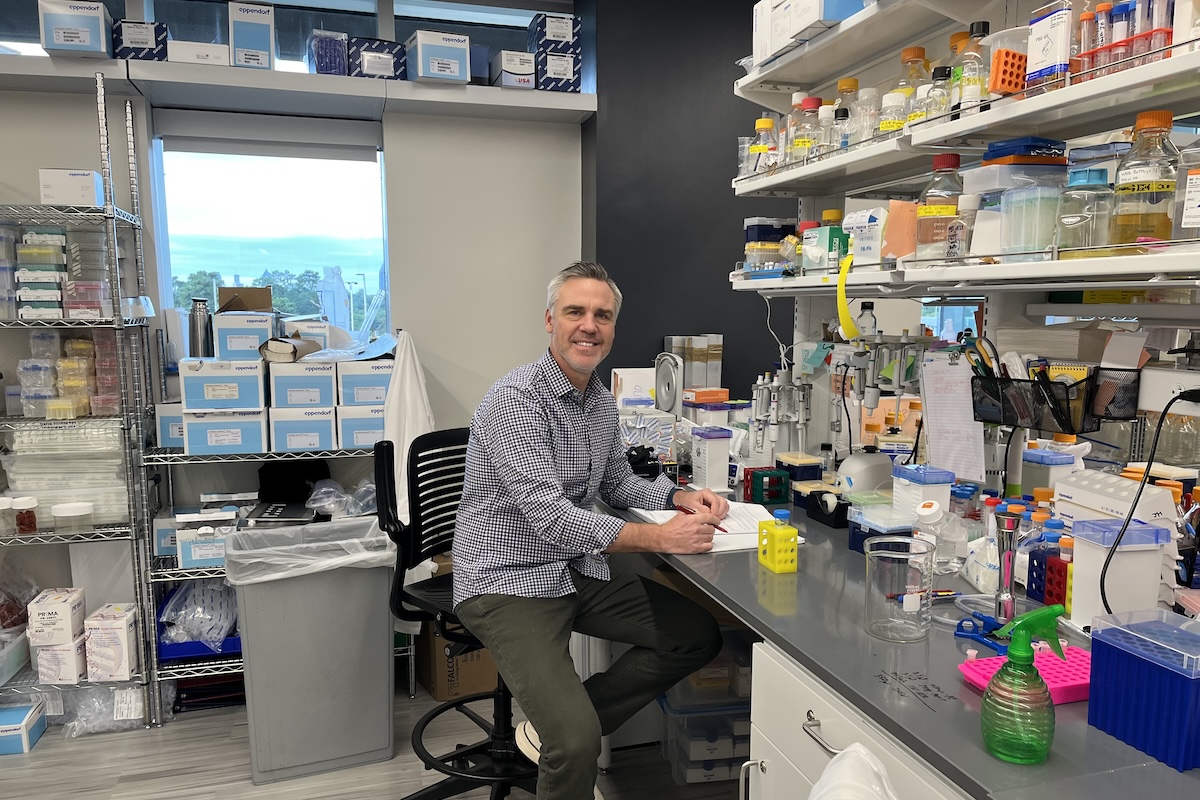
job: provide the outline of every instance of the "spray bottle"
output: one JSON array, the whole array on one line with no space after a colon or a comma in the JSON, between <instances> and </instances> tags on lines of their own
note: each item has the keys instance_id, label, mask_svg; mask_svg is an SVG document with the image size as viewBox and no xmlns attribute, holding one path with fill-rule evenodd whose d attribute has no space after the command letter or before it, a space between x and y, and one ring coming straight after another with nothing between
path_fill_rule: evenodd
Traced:
<instances>
[{"instance_id":1,"label":"spray bottle","mask_svg":"<svg viewBox=\"0 0 1200 800\"><path fill-rule=\"evenodd\" d=\"M1053 742L1055 719L1053 703L1047 686L1035 667L1032 637L1037 636L1047 641L1059 657L1066 660L1058 638L1056 618L1065 612L1063 605L1051 605L1019 616L997 631L994 635L1011 639L1006 662L989 682L981 704L981 728L985 747L993 756L1012 763L1035 764L1046 760Z\"/></svg>"}]
</instances>

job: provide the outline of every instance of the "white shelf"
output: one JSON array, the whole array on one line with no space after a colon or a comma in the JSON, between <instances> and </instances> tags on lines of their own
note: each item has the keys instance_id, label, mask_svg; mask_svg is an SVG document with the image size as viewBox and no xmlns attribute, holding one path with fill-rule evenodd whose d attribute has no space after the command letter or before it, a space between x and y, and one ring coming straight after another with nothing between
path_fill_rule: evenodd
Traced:
<instances>
[{"instance_id":1,"label":"white shelf","mask_svg":"<svg viewBox=\"0 0 1200 800\"><path fill-rule=\"evenodd\" d=\"M443 86L405 81L383 81L387 84L384 111L404 113L575 124L582 123L597 110L597 98L595 94L509 89L479 86Z\"/></svg>"},{"instance_id":2,"label":"white shelf","mask_svg":"<svg viewBox=\"0 0 1200 800\"><path fill-rule=\"evenodd\" d=\"M1129 318L1152 322L1164 322L1187 321L1193 323L1200 319L1200 306L1192 304L1162 303L1113 304L1053 303L1033 303L1026 306L1026 316L1062 316L1096 318Z\"/></svg>"},{"instance_id":3,"label":"white shelf","mask_svg":"<svg viewBox=\"0 0 1200 800\"><path fill-rule=\"evenodd\" d=\"M930 122L912 128L911 139L913 147L979 145L1022 136L1040 136L1059 139L1072 139L1132 125L1138 112L1151 109L1168 109L1177 117L1200 111L1200 52L1178 54L1164 60L1139 66L1022 100L1014 100L971 116L939 123Z\"/></svg>"},{"instance_id":4,"label":"white shelf","mask_svg":"<svg viewBox=\"0 0 1200 800\"><path fill-rule=\"evenodd\" d=\"M0 91L23 91L81 93L95 95L96 89L95 76L97 72L104 74L106 94L133 94L134 90L128 79L126 61L71 57L46 57L0 54Z\"/></svg>"},{"instance_id":5,"label":"white shelf","mask_svg":"<svg viewBox=\"0 0 1200 800\"><path fill-rule=\"evenodd\" d=\"M810 276L731 280L731 286L735 292L755 292L767 296L803 296L836 294L838 274ZM847 294L853 296L877 296L889 294L897 289L903 290L905 286L902 273L898 271L852 271L847 277Z\"/></svg>"},{"instance_id":6,"label":"white shelf","mask_svg":"<svg viewBox=\"0 0 1200 800\"><path fill-rule=\"evenodd\" d=\"M904 187L897 187L897 182L921 176L910 188L914 194L928 181L926 174L931 170L932 154L915 150L909 143L909 136L905 134L898 138L867 145L806 164L784 166L770 173L732 180L735 196L794 195L837 195L863 193L877 187L882 189L886 186L892 195L903 193Z\"/></svg>"},{"instance_id":7,"label":"white shelf","mask_svg":"<svg viewBox=\"0 0 1200 800\"><path fill-rule=\"evenodd\" d=\"M879 57L897 57L902 48L936 33L965 27L973 19L986 18L986 5L981 9L978 4L957 2L953 0L880 0L874 4L814 38L748 74L733 85L735 94L761 106L785 113L791 110L790 93L800 90L810 92L856 71L864 62Z\"/></svg>"}]
</instances>

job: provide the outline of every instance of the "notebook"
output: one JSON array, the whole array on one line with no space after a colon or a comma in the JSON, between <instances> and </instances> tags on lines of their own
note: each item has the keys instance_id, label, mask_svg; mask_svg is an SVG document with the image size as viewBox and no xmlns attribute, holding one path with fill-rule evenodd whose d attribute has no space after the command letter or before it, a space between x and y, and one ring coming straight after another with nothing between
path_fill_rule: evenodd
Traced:
<instances>
[{"instance_id":1,"label":"notebook","mask_svg":"<svg viewBox=\"0 0 1200 800\"><path fill-rule=\"evenodd\" d=\"M729 512L720 524L727 532L718 531L714 536L712 552L718 552L753 549L757 547L758 522L773 520L772 512L760 504L731 502ZM678 512L671 510L652 510L632 508L627 512L640 521L662 524L673 518Z\"/></svg>"}]
</instances>

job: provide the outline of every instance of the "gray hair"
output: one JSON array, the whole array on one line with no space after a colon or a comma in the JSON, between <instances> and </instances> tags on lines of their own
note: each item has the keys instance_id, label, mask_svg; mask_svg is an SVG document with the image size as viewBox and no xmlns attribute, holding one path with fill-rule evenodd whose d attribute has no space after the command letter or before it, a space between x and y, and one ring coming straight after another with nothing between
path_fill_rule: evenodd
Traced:
<instances>
[{"instance_id":1,"label":"gray hair","mask_svg":"<svg viewBox=\"0 0 1200 800\"><path fill-rule=\"evenodd\" d=\"M576 261L556 274L547 287L547 310L553 311L556 302L561 288L568 280L576 278L588 278L604 282L613 293L615 302L614 317L618 316L622 303L622 293L603 266L596 262L584 261Z\"/></svg>"}]
</instances>

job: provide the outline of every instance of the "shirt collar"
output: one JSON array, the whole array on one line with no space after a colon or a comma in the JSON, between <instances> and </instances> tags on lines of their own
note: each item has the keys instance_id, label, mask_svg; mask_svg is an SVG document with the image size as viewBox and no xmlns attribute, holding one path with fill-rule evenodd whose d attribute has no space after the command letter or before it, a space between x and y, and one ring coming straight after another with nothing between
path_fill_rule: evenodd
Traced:
<instances>
[{"instance_id":1,"label":"shirt collar","mask_svg":"<svg viewBox=\"0 0 1200 800\"><path fill-rule=\"evenodd\" d=\"M585 393L581 396L575 387L563 372L548 348L544 355L539 363L552 391L556 397L579 396L581 400L585 402L596 396L597 392L604 388L602 383L595 371L591 373Z\"/></svg>"}]
</instances>

